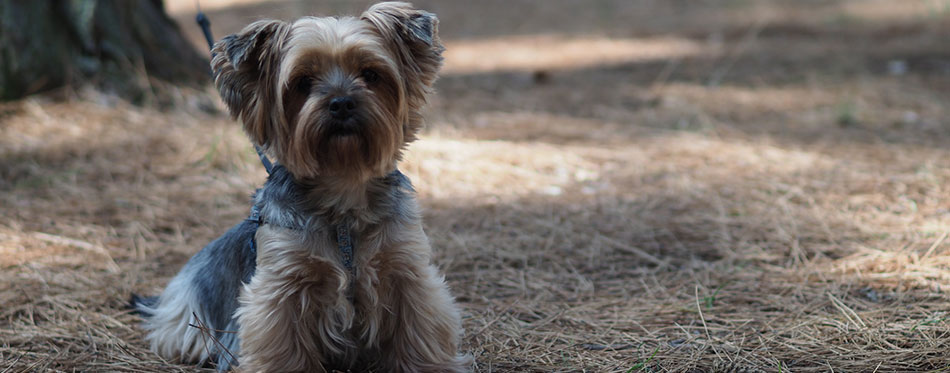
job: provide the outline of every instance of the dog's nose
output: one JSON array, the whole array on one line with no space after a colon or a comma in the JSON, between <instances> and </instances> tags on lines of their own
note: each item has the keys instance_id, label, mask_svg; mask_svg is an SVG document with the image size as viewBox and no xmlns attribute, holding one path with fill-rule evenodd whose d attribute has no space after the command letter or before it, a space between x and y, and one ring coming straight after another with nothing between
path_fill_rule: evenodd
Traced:
<instances>
[{"instance_id":1,"label":"dog's nose","mask_svg":"<svg viewBox=\"0 0 950 373\"><path fill-rule=\"evenodd\" d=\"M329 113L336 119L346 119L351 116L356 107L356 101L350 96L338 96L330 100L329 105Z\"/></svg>"}]
</instances>

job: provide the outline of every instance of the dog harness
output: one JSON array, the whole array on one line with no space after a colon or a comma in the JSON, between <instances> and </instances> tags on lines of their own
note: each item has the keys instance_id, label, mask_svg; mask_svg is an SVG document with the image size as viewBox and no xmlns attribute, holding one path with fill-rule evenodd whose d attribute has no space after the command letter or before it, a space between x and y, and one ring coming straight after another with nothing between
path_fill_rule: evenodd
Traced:
<instances>
[{"instance_id":1,"label":"dog harness","mask_svg":"<svg viewBox=\"0 0 950 373\"><path fill-rule=\"evenodd\" d=\"M349 225L346 221L335 226L337 246L341 255L344 268L349 272L353 279L351 285L355 282L356 274L356 269L354 261L354 255L353 242L350 234ZM253 205L249 216L246 220L250 221L255 226L252 234L249 239L249 246L253 255L257 256L256 235L257 229L264 224L273 224L265 220L261 214L258 205ZM303 227L292 227L279 224L274 224L280 227L292 230L303 230Z\"/></svg>"}]
</instances>

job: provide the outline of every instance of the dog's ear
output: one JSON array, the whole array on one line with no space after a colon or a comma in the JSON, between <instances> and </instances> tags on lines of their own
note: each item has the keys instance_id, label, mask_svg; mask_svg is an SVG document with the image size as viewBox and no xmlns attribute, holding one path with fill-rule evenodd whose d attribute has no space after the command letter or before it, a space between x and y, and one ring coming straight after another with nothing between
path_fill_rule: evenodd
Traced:
<instances>
[{"instance_id":1,"label":"dog's ear","mask_svg":"<svg viewBox=\"0 0 950 373\"><path fill-rule=\"evenodd\" d=\"M271 130L274 125L272 115L266 108L272 106L275 95L274 82L277 78L277 69L279 65L281 45L289 33L290 25L282 21L262 20L250 24L238 33L226 36L215 44L212 50L212 59L211 63L215 84L232 117L243 121L245 130L254 142L266 147Z\"/></svg>"},{"instance_id":2,"label":"dog's ear","mask_svg":"<svg viewBox=\"0 0 950 373\"><path fill-rule=\"evenodd\" d=\"M436 79L443 60L442 55L444 48L438 35L438 20L435 14L413 8L411 4L400 2L384 2L374 5L361 15L361 19L370 23L373 28L387 44L399 61L402 76L406 86L407 101L409 108L408 117L403 126L404 141L408 143L414 140L423 123L422 115L419 111L426 101L426 97Z\"/></svg>"},{"instance_id":3,"label":"dog's ear","mask_svg":"<svg viewBox=\"0 0 950 373\"><path fill-rule=\"evenodd\" d=\"M434 82L443 60L442 55L444 48L438 36L438 20L435 14L413 8L411 4L402 2L384 2L374 5L361 15L361 19L370 23L383 39L389 42L390 46L397 55L403 68L406 80L417 79L426 86L431 86Z\"/></svg>"}]
</instances>

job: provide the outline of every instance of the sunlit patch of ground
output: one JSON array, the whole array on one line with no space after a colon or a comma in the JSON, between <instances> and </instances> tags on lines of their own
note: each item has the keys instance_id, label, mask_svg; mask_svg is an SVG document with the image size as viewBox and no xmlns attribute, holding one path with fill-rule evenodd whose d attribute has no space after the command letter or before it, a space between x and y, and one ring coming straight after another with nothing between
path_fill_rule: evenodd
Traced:
<instances>
[{"instance_id":1,"label":"sunlit patch of ground","mask_svg":"<svg viewBox=\"0 0 950 373\"><path fill-rule=\"evenodd\" d=\"M689 39L665 38L641 39L620 39L603 37L573 38L567 39L548 36L523 36L484 40L450 42L446 44L446 64L443 74L459 74L517 70L526 71L572 69L642 61L666 60L694 56L703 53L711 53L704 45Z\"/></svg>"},{"instance_id":2,"label":"sunlit patch of ground","mask_svg":"<svg viewBox=\"0 0 950 373\"><path fill-rule=\"evenodd\" d=\"M401 168L415 183L438 263L464 310L465 350L476 356L476 371L719 372L752 371L927 371L947 368L950 267L950 109L949 23L939 1L675 1L490 1L474 8L470 2L418 2L440 14L447 50L446 69L433 98L426 133L409 148ZM0 366L16 371L193 371L193 367L162 361L144 344L138 318L123 308L130 292L155 294L196 250L247 215L249 195L266 177L239 126L228 119L213 94L187 93L174 111L140 108L88 92L63 102L40 97L0 105L0 301ZM254 1L235 3L204 1L220 36L256 18L359 11L364 4L341 2ZM190 1L173 2L174 16L188 21ZM181 26L194 37L192 24Z\"/></svg>"}]
</instances>

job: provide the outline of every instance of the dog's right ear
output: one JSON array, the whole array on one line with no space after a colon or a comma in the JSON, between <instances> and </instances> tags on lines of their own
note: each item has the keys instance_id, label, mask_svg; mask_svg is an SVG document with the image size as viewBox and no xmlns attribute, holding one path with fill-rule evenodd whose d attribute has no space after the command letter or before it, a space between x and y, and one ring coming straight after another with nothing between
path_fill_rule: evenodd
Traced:
<instances>
[{"instance_id":1,"label":"dog's right ear","mask_svg":"<svg viewBox=\"0 0 950 373\"><path fill-rule=\"evenodd\" d=\"M271 20L261 20L248 25L241 32L227 36L216 43L212 49L212 59L211 63L215 84L232 117L241 120L247 133L256 144L266 147L275 125L269 111L263 108L272 107L275 95L274 88L281 53L280 49L290 30L290 25L286 22Z\"/></svg>"},{"instance_id":2,"label":"dog's right ear","mask_svg":"<svg viewBox=\"0 0 950 373\"><path fill-rule=\"evenodd\" d=\"M442 53L444 48L438 35L438 19L435 14L422 10L413 8L411 4L403 2L381 2L372 6L361 15L361 19L370 23L384 40L388 42L400 61L404 70L405 79L412 81L420 81L427 87L432 85L443 62ZM424 92L411 92L421 96Z\"/></svg>"}]
</instances>

